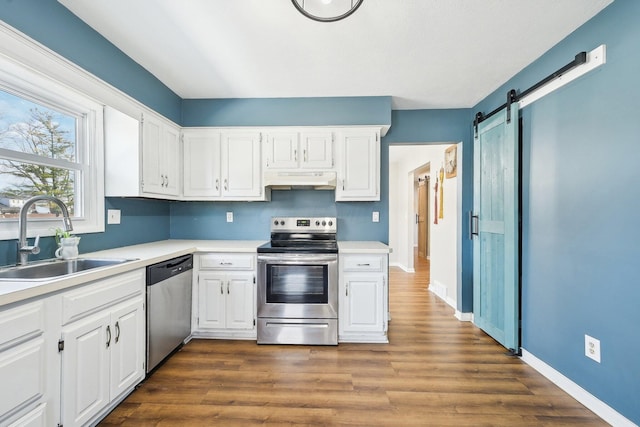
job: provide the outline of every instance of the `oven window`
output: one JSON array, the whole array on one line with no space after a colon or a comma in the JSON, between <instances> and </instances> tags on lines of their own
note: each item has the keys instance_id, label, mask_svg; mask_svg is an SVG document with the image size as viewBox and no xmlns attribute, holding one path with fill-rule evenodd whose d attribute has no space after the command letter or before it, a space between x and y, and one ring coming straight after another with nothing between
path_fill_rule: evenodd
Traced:
<instances>
[{"instance_id":1,"label":"oven window","mask_svg":"<svg viewBox=\"0 0 640 427\"><path fill-rule=\"evenodd\" d=\"M311 303L324 304L328 303L328 265L285 265L267 264L266 303Z\"/></svg>"}]
</instances>

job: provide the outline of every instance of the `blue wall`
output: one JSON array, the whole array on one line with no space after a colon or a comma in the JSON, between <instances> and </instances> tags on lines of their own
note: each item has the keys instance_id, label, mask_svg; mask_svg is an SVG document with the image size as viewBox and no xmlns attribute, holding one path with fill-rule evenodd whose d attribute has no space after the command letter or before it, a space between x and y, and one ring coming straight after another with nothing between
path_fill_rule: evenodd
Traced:
<instances>
[{"instance_id":1,"label":"blue wall","mask_svg":"<svg viewBox=\"0 0 640 427\"><path fill-rule=\"evenodd\" d=\"M105 233L82 234L79 246L80 253L85 253L117 247L168 239L169 233L170 202L157 200L128 199L120 198L106 198L105 203L105 209L121 209L121 225L106 225ZM16 239L0 241L0 265L7 265L16 263L17 244ZM53 237L43 237L40 242L41 252L37 255L30 255L29 260L53 258L57 246Z\"/></svg>"},{"instance_id":2,"label":"blue wall","mask_svg":"<svg viewBox=\"0 0 640 427\"><path fill-rule=\"evenodd\" d=\"M293 98L235 99L183 99L183 126L191 127L200 126L317 126L360 125L391 125L391 96L373 96L366 97Z\"/></svg>"},{"instance_id":3,"label":"blue wall","mask_svg":"<svg viewBox=\"0 0 640 427\"><path fill-rule=\"evenodd\" d=\"M279 190L272 192L272 202L176 202L171 204L171 238L186 239L269 240L270 220L272 216L333 216L338 218L338 240L371 240L388 241L388 219L382 211L379 223L371 223L371 211L381 211L381 202L335 202L335 191L294 190ZM234 212L234 223L226 223L226 212Z\"/></svg>"},{"instance_id":4,"label":"blue wall","mask_svg":"<svg viewBox=\"0 0 640 427\"><path fill-rule=\"evenodd\" d=\"M638 142L640 131L640 58L637 54L640 50L640 2L633 0L616 0L612 5L576 31L474 109L487 112L504 102L507 88L522 90L569 62L579 51L588 51L604 43L607 47L607 64L523 109L523 199L522 346L530 352L636 423L640 425L640 330L637 312L640 301L640 284L635 266L638 262L640 235L638 223L640 208L640 149ZM602 364L584 357L584 334L591 335L601 341Z\"/></svg>"},{"instance_id":5,"label":"blue wall","mask_svg":"<svg viewBox=\"0 0 640 427\"><path fill-rule=\"evenodd\" d=\"M130 58L55 0L0 0L0 19L71 61L161 114L179 124L181 117L181 99L154 76Z\"/></svg>"}]
</instances>

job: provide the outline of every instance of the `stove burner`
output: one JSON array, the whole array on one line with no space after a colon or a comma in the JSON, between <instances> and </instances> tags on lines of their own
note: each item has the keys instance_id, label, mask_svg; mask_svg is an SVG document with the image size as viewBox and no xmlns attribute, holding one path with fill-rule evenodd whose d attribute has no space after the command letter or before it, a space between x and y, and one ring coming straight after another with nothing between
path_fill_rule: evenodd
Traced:
<instances>
[{"instance_id":1,"label":"stove burner","mask_svg":"<svg viewBox=\"0 0 640 427\"><path fill-rule=\"evenodd\" d=\"M337 219L332 217L312 217L308 218L288 217L279 217L277 218L272 218L271 233L271 241L257 248L257 253L338 253L336 236L337 228Z\"/></svg>"}]
</instances>

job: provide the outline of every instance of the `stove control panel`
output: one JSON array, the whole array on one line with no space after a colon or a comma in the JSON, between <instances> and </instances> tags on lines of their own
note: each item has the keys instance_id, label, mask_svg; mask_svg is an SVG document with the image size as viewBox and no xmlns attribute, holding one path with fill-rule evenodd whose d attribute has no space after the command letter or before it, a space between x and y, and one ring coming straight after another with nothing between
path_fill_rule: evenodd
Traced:
<instances>
[{"instance_id":1,"label":"stove control panel","mask_svg":"<svg viewBox=\"0 0 640 427\"><path fill-rule=\"evenodd\" d=\"M337 219L334 217L307 217L303 218L299 217L273 217L271 224L271 232L317 232L336 233L337 229Z\"/></svg>"}]
</instances>

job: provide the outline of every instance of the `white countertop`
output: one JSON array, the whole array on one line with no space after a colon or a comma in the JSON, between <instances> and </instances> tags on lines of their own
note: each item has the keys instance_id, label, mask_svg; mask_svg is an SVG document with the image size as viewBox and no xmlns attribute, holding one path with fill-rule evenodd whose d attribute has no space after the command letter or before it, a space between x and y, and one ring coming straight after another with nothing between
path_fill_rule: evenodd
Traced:
<instances>
[{"instance_id":1,"label":"white countertop","mask_svg":"<svg viewBox=\"0 0 640 427\"><path fill-rule=\"evenodd\" d=\"M167 240L106 250L91 253L81 254L79 258L117 258L136 259L133 261L117 265L89 270L76 274L48 280L28 281L22 281L0 280L0 307L5 305L59 291L83 284L140 268L178 256L199 252L242 252L247 253L256 252L256 248L266 241L240 241L204 240Z\"/></svg>"},{"instance_id":2,"label":"white countertop","mask_svg":"<svg viewBox=\"0 0 640 427\"><path fill-rule=\"evenodd\" d=\"M378 241L338 241L338 247L339 253L345 254L346 253L370 253L388 254L392 252L392 249L387 245Z\"/></svg>"},{"instance_id":3,"label":"white countertop","mask_svg":"<svg viewBox=\"0 0 640 427\"><path fill-rule=\"evenodd\" d=\"M135 260L121 264L89 270L76 274L53 279L34 281L22 281L0 280L0 307L6 305L85 284L89 282L106 278L113 275L130 271L175 257L198 252L227 252L254 253L258 247L267 241L225 240L166 240L118 248L89 253L81 254L79 258L122 258ZM374 241L342 241L338 243L339 253L388 253L392 250L383 243Z\"/></svg>"}]
</instances>

